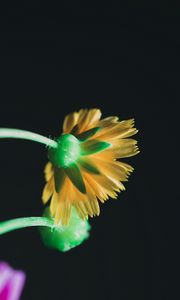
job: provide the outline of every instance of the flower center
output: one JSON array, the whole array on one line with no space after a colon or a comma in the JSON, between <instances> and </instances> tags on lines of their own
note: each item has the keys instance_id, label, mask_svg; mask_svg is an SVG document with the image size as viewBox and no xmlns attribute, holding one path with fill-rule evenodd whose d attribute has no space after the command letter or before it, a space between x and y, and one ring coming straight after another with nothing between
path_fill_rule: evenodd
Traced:
<instances>
[{"instance_id":1,"label":"flower center","mask_svg":"<svg viewBox=\"0 0 180 300\"><path fill-rule=\"evenodd\" d=\"M80 149L79 142L77 138L71 134L62 134L56 141L58 145L58 147L57 148L53 148L51 147L48 152L48 156L50 161L51 161L54 166L58 166L59 167L64 168L68 167L78 159L80 155Z\"/></svg>"}]
</instances>

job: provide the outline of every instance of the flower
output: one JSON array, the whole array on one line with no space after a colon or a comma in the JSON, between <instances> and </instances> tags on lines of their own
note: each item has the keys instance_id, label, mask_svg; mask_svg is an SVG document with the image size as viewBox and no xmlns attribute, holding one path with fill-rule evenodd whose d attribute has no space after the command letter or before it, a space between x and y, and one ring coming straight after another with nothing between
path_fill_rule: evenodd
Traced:
<instances>
[{"instance_id":1,"label":"flower","mask_svg":"<svg viewBox=\"0 0 180 300\"><path fill-rule=\"evenodd\" d=\"M16 300L20 299L20 297L25 281L25 273L21 271L17 271L12 269L8 264L4 262L0 262L0 299L3 300Z\"/></svg>"},{"instance_id":2,"label":"flower","mask_svg":"<svg viewBox=\"0 0 180 300\"><path fill-rule=\"evenodd\" d=\"M118 192L126 190L122 182L127 181L129 174L134 170L131 166L123 162L119 161L119 159L136 155L139 151L134 139L129 138L137 133L137 129L134 126L134 119L119 121L118 117L109 117L101 119L101 111L98 109L82 109L78 112L74 112L65 117L63 125L63 134L56 140L58 144L57 148L49 148L48 155L50 161L45 165L45 174L46 184L43 191L42 196L43 203L46 204L51 197L50 209L51 214L55 219L56 223L60 222L64 225L68 224L70 218L72 205L76 209L80 217L85 220L88 216L92 217L100 213L99 201L103 203L110 197L117 198Z\"/></svg>"}]
</instances>

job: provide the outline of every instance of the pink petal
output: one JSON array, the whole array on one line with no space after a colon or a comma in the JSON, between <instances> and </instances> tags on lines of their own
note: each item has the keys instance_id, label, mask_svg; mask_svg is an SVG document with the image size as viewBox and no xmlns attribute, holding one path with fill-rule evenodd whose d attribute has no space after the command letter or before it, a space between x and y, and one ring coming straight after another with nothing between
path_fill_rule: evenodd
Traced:
<instances>
[{"instance_id":1,"label":"pink petal","mask_svg":"<svg viewBox=\"0 0 180 300\"><path fill-rule=\"evenodd\" d=\"M0 300L19 300L25 281L25 273L21 271L17 271L12 269L9 265L4 262L1 262L0 265Z\"/></svg>"}]
</instances>

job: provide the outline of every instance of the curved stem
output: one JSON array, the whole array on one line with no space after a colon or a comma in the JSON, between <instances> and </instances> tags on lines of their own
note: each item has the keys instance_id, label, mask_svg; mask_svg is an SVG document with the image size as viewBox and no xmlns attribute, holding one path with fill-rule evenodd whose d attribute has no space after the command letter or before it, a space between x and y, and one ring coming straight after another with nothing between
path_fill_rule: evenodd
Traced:
<instances>
[{"instance_id":1,"label":"curved stem","mask_svg":"<svg viewBox=\"0 0 180 300\"><path fill-rule=\"evenodd\" d=\"M39 143L44 144L47 146L54 147L52 148L57 148L57 142L53 140L38 134L28 131L18 129L10 128L0 128L0 138L13 138L29 140L34 141Z\"/></svg>"},{"instance_id":2,"label":"curved stem","mask_svg":"<svg viewBox=\"0 0 180 300\"><path fill-rule=\"evenodd\" d=\"M4 234L11 231L28 227L37 226L44 226L52 228L57 227L57 225L55 225L53 221L45 217L25 217L21 218L18 218L6 221L0 222L0 235Z\"/></svg>"}]
</instances>

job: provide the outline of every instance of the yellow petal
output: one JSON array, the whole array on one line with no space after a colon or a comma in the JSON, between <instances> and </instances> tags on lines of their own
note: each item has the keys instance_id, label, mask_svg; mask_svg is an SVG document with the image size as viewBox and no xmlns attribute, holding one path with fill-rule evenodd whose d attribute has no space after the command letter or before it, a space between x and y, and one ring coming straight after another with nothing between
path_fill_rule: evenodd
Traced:
<instances>
[{"instance_id":1,"label":"yellow petal","mask_svg":"<svg viewBox=\"0 0 180 300\"><path fill-rule=\"evenodd\" d=\"M87 185L87 200L85 202L90 209L91 213L93 213L93 215L98 215L100 214L100 210L98 201L96 195L94 191L89 184L88 182ZM91 216L90 212L89 215Z\"/></svg>"},{"instance_id":2,"label":"yellow petal","mask_svg":"<svg viewBox=\"0 0 180 300\"><path fill-rule=\"evenodd\" d=\"M114 193L110 187L110 189L101 185L93 176L86 173L85 175L84 173L85 183L86 181L86 186L89 186L90 190L91 188L91 193L93 190L93 192L101 202L103 202L107 200L109 196L113 198L115 196Z\"/></svg>"},{"instance_id":3,"label":"yellow petal","mask_svg":"<svg viewBox=\"0 0 180 300\"><path fill-rule=\"evenodd\" d=\"M115 161L108 161L98 157L98 159L94 154L93 161L94 165L99 167L100 174L105 174L103 175L110 177L108 178L113 178L117 180L126 181L127 181L128 176L129 172Z\"/></svg>"},{"instance_id":4,"label":"yellow petal","mask_svg":"<svg viewBox=\"0 0 180 300\"><path fill-rule=\"evenodd\" d=\"M97 126L102 127L106 127L113 124L113 125L117 123L119 118L115 116L110 116L112 117L108 117L101 120L97 123Z\"/></svg>"},{"instance_id":5,"label":"yellow petal","mask_svg":"<svg viewBox=\"0 0 180 300\"><path fill-rule=\"evenodd\" d=\"M95 215L99 216L100 212L100 209L99 204L96 198L95 197L91 199L91 206L93 207L94 215Z\"/></svg>"},{"instance_id":6,"label":"yellow petal","mask_svg":"<svg viewBox=\"0 0 180 300\"><path fill-rule=\"evenodd\" d=\"M64 203L60 203L59 210L60 208L62 212L60 220L62 225L67 225L69 222L71 211L71 209L72 205L68 202L62 202Z\"/></svg>"},{"instance_id":7,"label":"yellow petal","mask_svg":"<svg viewBox=\"0 0 180 300\"><path fill-rule=\"evenodd\" d=\"M124 158L133 156L139 153L140 152L137 145L135 144L137 143L132 143L127 141L127 144L125 141L127 140L124 140L119 147L118 143L117 141L116 144L112 149L112 152L114 156L114 158ZM108 149L107 150L108 152Z\"/></svg>"},{"instance_id":8,"label":"yellow petal","mask_svg":"<svg viewBox=\"0 0 180 300\"><path fill-rule=\"evenodd\" d=\"M78 133L82 133L83 131L83 126L85 121L86 123L86 118L88 111L87 109L81 109L79 112L78 123L77 121L78 127Z\"/></svg>"},{"instance_id":9,"label":"yellow petal","mask_svg":"<svg viewBox=\"0 0 180 300\"><path fill-rule=\"evenodd\" d=\"M71 214L72 205L68 202L69 203L66 203L65 211L66 211L65 215L64 224L66 224L66 226L69 222L69 221Z\"/></svg>"},{"instance_id":10,"label":"yellow petal","mask_svg":"<svg viewBox=\"0 0 180 300\"><path fill-rule=\"evenodd\" d=\"M115 162L122 168L125 169L125 170L129 175L132 171L133 173L134 168L130 165L126 163L118 161Z\"/></svg>"},{"instance_id":11,"label":"yellow petal","mask_svg":"<svg viewBox=\"0 0 180 300\"><path fill-rule=\"evenodd\" d=\"M93 127L95 127L101 116L101 111L98 109L90 109L87 113L86 117L83 122L82 125L79 125L82 132L90 129Z\"/></svg>"},{"instance_id":12,"label":"yellow petal","mask_svg":"<svg viewBox=\"0 0 180 300\"><path fill-rule=\"evenodd\" d=\"M78 202L74 203L74 205L76 208L80 217L84 220L87 218L88 213L82 201L76 201Z\"/></svg>"},{"instance_id":13,"label":"yellow petal","mask_svg":"<svg viewBox=\"0 0 180 300\"><path fill-rule=\"evenodd\" d=\"M84 203L84 205L89 216L92 217L93 217L93 213L94 215L93 210L91 204L91 203L88 198Z\"/></svg>"},{"instance_id":14,"label":"yellow petal","mask_svg":"<svg viewBox=\"0 0 180 300\"><path fill-rule=\"evenodd\" d=\"M134 124L134 119L130 119L130 120L120 122L115 125L108 128L104 128L104 131L99 131L99 135L98 138L105 141L108 141L113 139L122 138L128 137L136 134L139 131L135 128L133 128Z\"/></svg>"},{"instance_id":15,"label":"yellow petal","mask_svg":"<svg viewBox=\"0 0 180 300\"><path fill-rule=\"evenodd\" d=\"M100 110L95 108L95 109L86 110L88 109L82 109L79 111L78 126L79 130L78 133L81 133L94 127L95 127L101 116L101 112Z\"/></svg>"},{"instance_id":16,"label":"yellow petal","mask_svg":"<svg viewBox=\"0 0 180 300\"><path fill-rule=\"evenodd\" d=\"M53 167L51 163L52 162L48 162L45 166L44 171L46 181L47 181L52 177L53 173Z\"/></svg>"},{"instance_id":17,"label":"yellow petal","mask_svg":"<svg viewBox=\"0 0 180 300\"><path fill-rule=\"evenodd\" d=\"M42 200L44 204L47 203L53 193L54 189L54 177L52 176L51 178L46 184L43 190L42 196Z\"/></svg>"},{"instance_id":18,"label":"yellow petal","mask_svg":"<svg viewBox=\"0 0 180 300\"><path fill-rule=\"evenodd\" d=\"M73 194L72 193L72 189L73 185L72 184L69 180L67 177L64 184L60 192L58 193L55 192L52 198L52 203L53 203L51 209L54 213L53 208L55 208L55 223L57 223L61 222L62 225L67 225L69 222L70 217L71 213L72 201Z\"/></svg>"},{"instance_id":19,"label":"yellow petal","mask_svg":"<svg viewBox=\"0 0 180 300\"><path fill-rule=\"evenodd\" d=\"M50 207L50 211L53 218L55 216L58 202L58 194L54 191L53 195L51 199Z\"/></svg>"},{"instance_id":20,"label":"yellow petal","mask_svg":"<svg viewBox=\"0 0 180 300\"><path fill-rule=\"evenodd\" d=\"M80 208L84 216L87 217L88 213L84 204L83 201L78 201L78 205Z\"/></svg>"},{"instance_id":21,"label":"yellow petal","mask_svg":"<svg viewBox=\"0 0 180 300\"><path fill-rule=\"evenodd\" d=\"M58 203L56 209L55 216L54 220L55 224L62 223L63 213L64 213L63 208L64 204L62 203Z\"/></svg>"},{"instance_id":22,"label":"yellow petal","mask_svg":"<svg viewBox=\"0 0 180 300\"><path fill-rule=\"evenodd\" d=\"M79 115L77 112L73 112L75 113L72 113L66 116L63 123L63 132L66 133L70 133L70 132L77 123Z\"/></svg>"},{"instance_id":23,"label":"yellow petal","mask_svg":"<svg viewBox=\"0 0 180 300\"><path fill-rule=\"evenodd\" d=\"M93 174L92 176L95 181L105 189L109 190L110 191L115 190L113 191L118 191L119 193L120 189L123 190L125 189L121 182L113 178L111 178L105 175L105 174L102 176L95 175Z\"/></svg>"},{"instance_id":24,"label":"yellow petal","mask_svg":"<svg viewBox=\"0 0 180 300\"><path fill-rule=\"evenodd\" d=\"M79 216L82 220L85 220L86 217L85 217L83 212L82 212L80 207L79 206L77 201L75 204L74 202L74 207L75 207L77 212Z\"/></svg>"}]
</instances>

